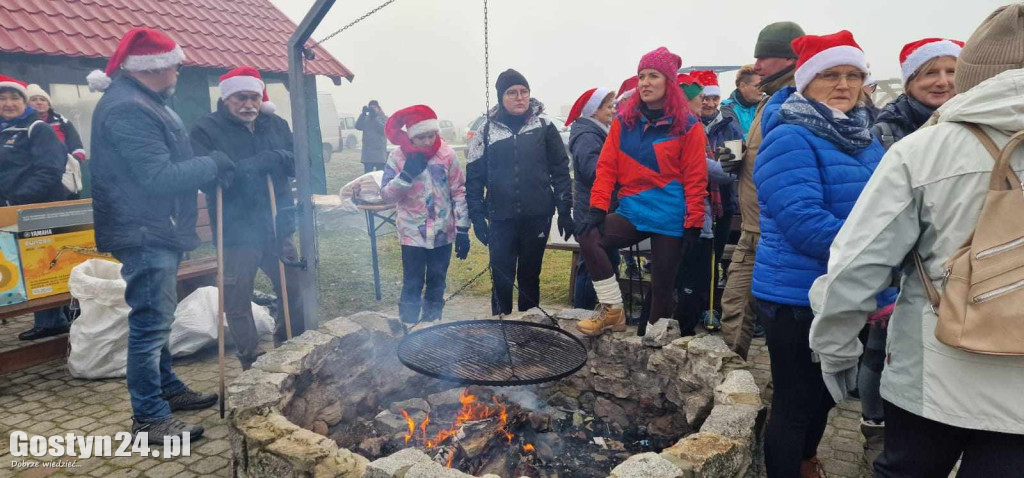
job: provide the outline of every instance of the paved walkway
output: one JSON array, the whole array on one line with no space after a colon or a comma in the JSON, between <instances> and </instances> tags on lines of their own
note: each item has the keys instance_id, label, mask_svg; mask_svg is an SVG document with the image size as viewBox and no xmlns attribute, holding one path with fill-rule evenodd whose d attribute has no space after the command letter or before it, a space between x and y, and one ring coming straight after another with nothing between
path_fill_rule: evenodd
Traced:
<instances>
[{"instance_id":1,"label":"paved walkway","mask_svg":"<svg viewBox=\"0 0 1024 478\"><path fill-rule=\"evenodd\" d=\"M143 457L91 458L77 461L77 468L63 469L44 468L12 470L11 461L54 461L54 458L18 458L11 456L9 439L12 432L18 430L45 436L69 433L112 436L130 428L130 402L123 379L86 381L72 378L62 362L53 362L0 377L0 478L10 476L33 477L49 476L144 477L152 478L209 476L230 477L230 451L225 422L219 418L216 407L203 411L178 413L177 417L192 423L200 423L207 429L204 437L193 445L191 456L168 459ZM819 454L830 477L858 478L871 476L861 457L861 440L859 432L859 402L848 402L833 411ZM175 361L175 370L184 381L197 390L216 391L218 387L216 348L209 348L195 355ZM459 297L447 306L446 313L466 317L481 316L489 311L489 299L478 297ZM763 339L757 339L751 351L752 371L763 391L770 381L768 354ZM226 361L228 382L240 372L237 360L230 358ZM770 389L765 396L770 400Z\"/></svg>"}]
</instances>

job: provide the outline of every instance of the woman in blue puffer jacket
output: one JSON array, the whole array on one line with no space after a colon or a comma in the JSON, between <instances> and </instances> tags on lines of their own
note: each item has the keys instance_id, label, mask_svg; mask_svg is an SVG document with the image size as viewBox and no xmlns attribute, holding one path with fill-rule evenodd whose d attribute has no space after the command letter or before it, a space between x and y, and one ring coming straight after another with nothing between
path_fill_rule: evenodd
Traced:
<instances>
[{"instance_id":1,"label":"woman in blue puffer jacket","mask_svg":"<svg viewBox=\"0 0 1024 478\"><path fill-rule=\"evenodd\" d=\"M755 264L752 289L757 302L756 310L765 328L773 381L773 412L766 429L765 446L766 465L768 477L824 476L815 452L826 425L828 412L836 403L830 390L837 380L824 380L818 363L812 357L807 338L814 315L807 295L814 280L827 272L830 246L885 151L870 133L866 108L857 102L868 72L864 54L848 31L825 36L803 36L791 42L798 59L795 75L796 86L778 91L766 104L762 120L764 138L753 173L761 209L761 237Z\"/></svg>"}]
</instances>

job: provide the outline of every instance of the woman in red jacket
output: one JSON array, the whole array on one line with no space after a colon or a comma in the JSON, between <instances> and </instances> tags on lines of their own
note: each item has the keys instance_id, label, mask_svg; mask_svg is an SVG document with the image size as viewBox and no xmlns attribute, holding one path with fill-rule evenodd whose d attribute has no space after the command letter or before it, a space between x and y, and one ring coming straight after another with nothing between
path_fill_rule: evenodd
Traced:
<instances>
[{"instance_id":1,"label":"woman in red jacket","mask_svg":"<svg viewBox=\"0 0 1024 478\"><path fill-rule=\"evenodd\" d=\"M600 335L606 330L625 331L625 324L621 294L605 249L627 247L650 237L652 253L652 301L649 323L672 316L675 277L684 251L698 242L705 215L704 200L707 193L707 172L705 160L706 138L701 124L691 112L675 81L681 58L662 47L643 55L638 67L637 92L626 99L612 125L598 161L597 174L592 191L589 215L578 225L575 236L580 244L586 266L594 279L594 285L601 307L598 316L578 323L579 330L590 337ZM619 204L615 213L607 214L613 190L617 187Z\"/></svg>"}]
</instances>

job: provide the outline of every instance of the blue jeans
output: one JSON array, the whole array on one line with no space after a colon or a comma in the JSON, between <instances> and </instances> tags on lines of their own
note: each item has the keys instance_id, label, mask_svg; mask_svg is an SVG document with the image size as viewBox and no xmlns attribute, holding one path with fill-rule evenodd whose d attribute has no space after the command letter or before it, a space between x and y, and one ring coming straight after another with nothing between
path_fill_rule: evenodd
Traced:
<instances>
[{"instance_id":1,"label":"blue jeans","mask_svg":"<svg viewBox=\"0 0 1024 478\"><path fill-rule=\"evenodd\" d=\"M53 328L68 326L68 320L64 312L64 307L56 307L58 308L49 309L37 312L34 313L34 327L43 328Z\"/></svg>"},{"instance_id":2,"label":"blue jeans","mask_svg":"<svg viewBox=\"0 0 1024 478\"><path fill-rule=\"evenodd\" d=\"M130 394L134 417L139 422L153 422L171 417L170 405L161 396L180 393L186 386L173 373L169 339L175 310L177 305L176 276L181 256L180 252L159 248L142 247L113 252L114 257L123 264L121 274L127 284L125 299L131 310L129 314L129 330L126 380Z\"/></svg>"}]
</instances>

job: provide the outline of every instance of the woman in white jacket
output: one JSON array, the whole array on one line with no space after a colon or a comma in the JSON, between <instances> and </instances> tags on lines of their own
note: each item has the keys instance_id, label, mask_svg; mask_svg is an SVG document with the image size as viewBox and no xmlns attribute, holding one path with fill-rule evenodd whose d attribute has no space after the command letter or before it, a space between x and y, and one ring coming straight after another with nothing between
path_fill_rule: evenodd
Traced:
<instances>
[{"instance_id":1,"label":"woman in white jacket","mask_svg":"<svg viewBox=\"0 0 1024 478\"><path fill-rule=\"evenodd\" d=\"M885 451L875 463L875 477L946 477L957 461L962 458L958 476L1019 477L1024 463L1024 357L981 355L946 346L935 338L936 316L929 305L909 255L916 247L934 284L940 288L945 263L972 233L988 188L993 160L980 141L959 122L977 123L1001 148L1012 134L1024 129L1024 34L1024 3L999 8L978 28L961 53L956 72L956 84L959 94L939 109L937 123L908 136L888 150L832 246L828 274L819 278L809 295L817 315L810 331L810 345L820 358L824 377L837 402L855 380L861 346L857 336L875 305L874 296L891 283L891 267L902 267L901 290L890 324L881 391L885 403L886 437ZM1011 166L1020 177L1024 172L1024 148L1012 155Z\"/></svg>"}]
</instances>

